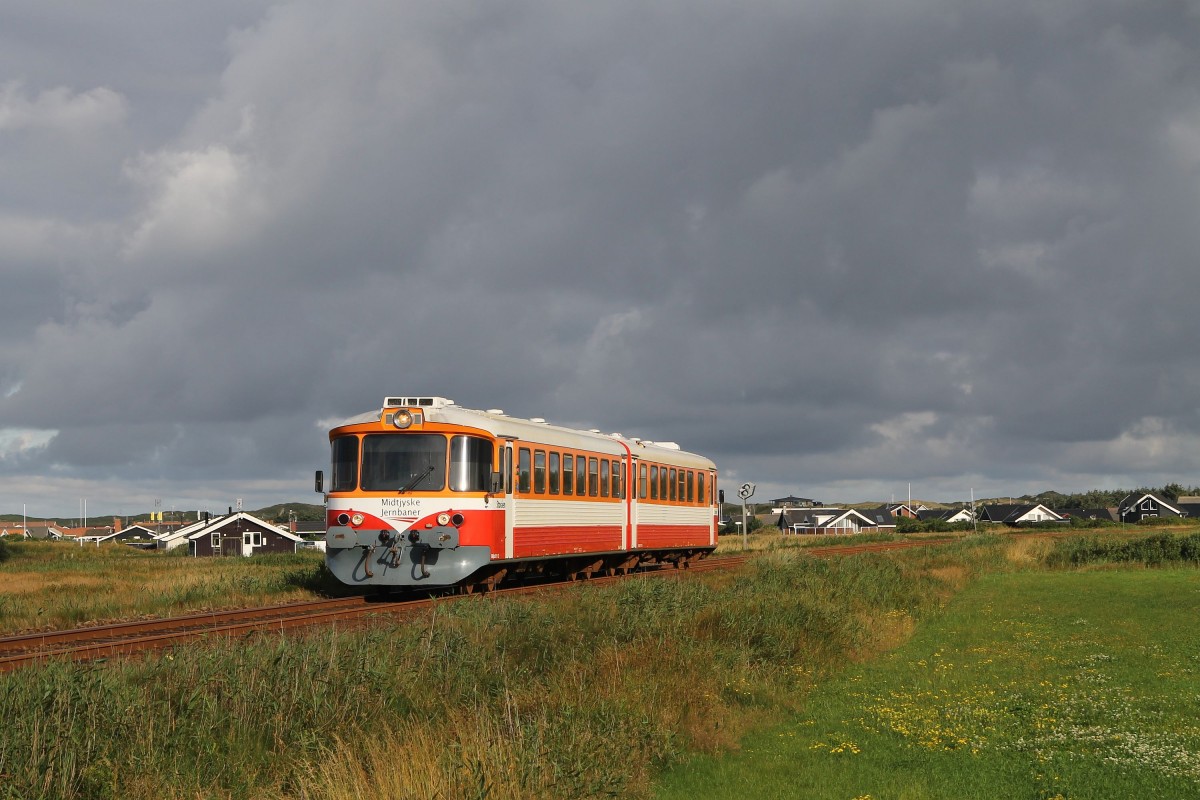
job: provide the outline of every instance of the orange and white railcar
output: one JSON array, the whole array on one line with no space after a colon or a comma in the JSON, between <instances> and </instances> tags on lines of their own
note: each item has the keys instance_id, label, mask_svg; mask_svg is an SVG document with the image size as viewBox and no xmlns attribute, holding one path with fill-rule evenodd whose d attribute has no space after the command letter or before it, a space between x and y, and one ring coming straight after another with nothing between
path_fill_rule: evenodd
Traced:
<instances>
[{"instance_id":1,"label":"orange and white railcar","mask_svg":"<svg viewBox=\"0 0 1200 800\"><path fill-rule=\"evenodd\" d=\"M346 584L384 589L393 587L494 586L504 578L529 573L575 576L624 571L652 563L683 565L714 550L719 509L716 466L707 458L683 451L676 445L551 425L540 419L517 419L495 409L484 411L461 408L445 397L387 397L381 408L346 421L331 430L332 471L326 492L323 472L317 472L317 491L325 491L327 512L326 559L330 571Z\"/></svg>"}]
</instances>

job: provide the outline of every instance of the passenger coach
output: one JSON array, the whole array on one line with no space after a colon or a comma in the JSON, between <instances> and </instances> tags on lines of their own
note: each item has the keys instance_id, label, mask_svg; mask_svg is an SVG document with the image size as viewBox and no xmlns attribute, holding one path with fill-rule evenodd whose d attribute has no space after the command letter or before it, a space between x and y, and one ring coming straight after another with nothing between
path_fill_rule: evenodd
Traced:
<instances>
[{"instance_id":1,"label":"passenger coach","mask_svg":"<svg viewBox=\"0 0 1200 800\"><path fill-rule=\"evenodd\" d=\"M388 397L381 408L349 420L330 431L332 466L327 494L327 566L339 580L351 585L380 587L446 586L493 587L502 579L523 573L587 576L599 572L622 572L648 564L673 563L679 567L714 550L719 506L714 462L672 444L554 426L541 419L515 419L496 409L481 411L462 408L443 397ZM323 471L316 473L316 491L325 492Z\"/></svg>"}]
</instances>

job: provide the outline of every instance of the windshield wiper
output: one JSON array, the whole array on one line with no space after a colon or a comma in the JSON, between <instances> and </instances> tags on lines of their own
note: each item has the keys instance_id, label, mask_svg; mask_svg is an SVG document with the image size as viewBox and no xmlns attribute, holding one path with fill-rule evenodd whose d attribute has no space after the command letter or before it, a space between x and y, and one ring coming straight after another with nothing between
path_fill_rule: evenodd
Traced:
<instances>
[{"instance_id":1,"label":"windshield wiper","mask_svg":"<svg viewBox=\"0 0 1200 800\"><path fill-rule=\"evenodd\" d=\"M398 490L398 493L403 494L413 489L430 475L434 472L435 467L430 464L423 473L417 475L407 484Z\"/></svg>"}]
</instances>

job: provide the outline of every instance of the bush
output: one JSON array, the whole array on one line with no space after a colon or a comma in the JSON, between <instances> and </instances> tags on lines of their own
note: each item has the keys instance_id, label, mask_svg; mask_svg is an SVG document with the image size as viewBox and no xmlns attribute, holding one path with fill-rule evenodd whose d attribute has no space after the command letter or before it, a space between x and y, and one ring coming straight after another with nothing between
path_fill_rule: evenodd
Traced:
<instances>
[{"instance_id":1,"label":"bush","mask_svg":"<svg viewBox=\"0 0 1200 800\"><path fill-rule=\"evenodd\" d=\"M7 561L11 556L11 551L4 539L0 538L0 563Z\"/></svg>"},{"instance_id":2,"label":"bush","mask_svg":"<svg viewBox=\"0 0 1200 800\"><path fill-rule=\"evenodd\" d=\"M1167 533L1159 533L1140 539L1129 541L1091 537L1069 539L1061 542L1046 558L1047 565L1052 567L1079 566L1091 563L1119 563L1140 562L1150 566L1181 562L1200 563L1200 534L1177 536Z\"/></svg>"}]
</instances>

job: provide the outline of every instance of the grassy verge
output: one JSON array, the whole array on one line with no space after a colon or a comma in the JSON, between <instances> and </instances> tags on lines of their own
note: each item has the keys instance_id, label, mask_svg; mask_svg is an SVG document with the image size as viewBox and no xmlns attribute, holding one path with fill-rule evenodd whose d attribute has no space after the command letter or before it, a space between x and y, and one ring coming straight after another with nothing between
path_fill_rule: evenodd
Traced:
<instances>
[{"instance_id":1,"label":"grassy verge","mask_svg":"<svg viewBox=\"0 0 1200 800\"><path fill-rule=\"evenodd\" d=\"M1195 690L1200 661L1200 639L1188 623L1200 610L1200 574L1195 569L1065 572L1025 571L986 575L965 591L942 616L922 626L905 646L822 687L791 722L746 740L743 752L723 759L699 758L672 772L663 782L658 797L931 798L953 797L1060 798L1194 797L1200 793L1200 697ZM1088 548L1071 543L1056 549L1053 561Z\"/></svg>"},{"instance_id":2,"label":"grassy verge","mask_svg":"<svg viewBox=\"0 0 1200 800\"><path fill-rule=\"evenodd\" d=\"M533 599L473 598L441 604L434 615L364 631L220 643L135 662L88 666L63 664L1 676L0 797L243 798L531 798L648 796L651 776L690 751L715 752L731 747L753 727L782 720L814 683L846 661L866 658L905 638L922 615L937 607L964 571L994 556L994 547L983 544L933 555L819 560L794 552L770 554L735 573L684 575L679 579L639 579L605 587L585 585L563 595Z\"/></svg>"},{"instance_id":3,"label":"grassy verge","mask_svg":"<svg viewBox=\"0 0 1200 800\"><path fill-rule=\"evenodd\" d=\"M208 609L243 606L311 598L319 592L337 590L325 576L322 553L317 552L238 558L191 558L184 552L144 551L117 544L81 547L75 543L26 541L6 545L7 558L0 562L0 634L42 629L58 629L144 616L164 616Z\"/></svg>"}]
</instances>

